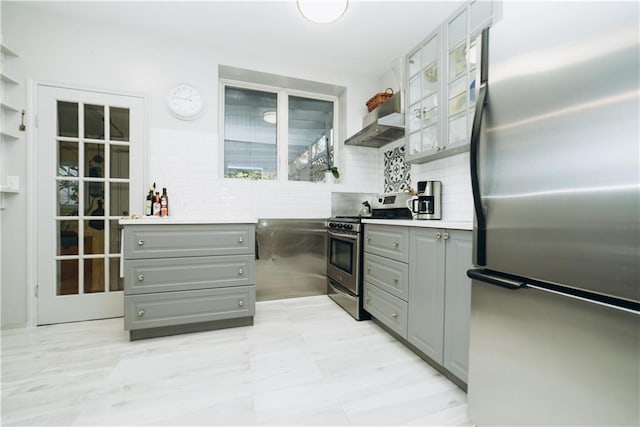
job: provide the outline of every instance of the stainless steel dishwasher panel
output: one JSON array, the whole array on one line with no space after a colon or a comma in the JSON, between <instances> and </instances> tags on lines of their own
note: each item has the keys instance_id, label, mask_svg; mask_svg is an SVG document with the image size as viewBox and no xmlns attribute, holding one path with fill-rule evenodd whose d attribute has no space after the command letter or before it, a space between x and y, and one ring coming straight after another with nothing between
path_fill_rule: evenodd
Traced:
<instances>
[{"instance_id":1,"label":"stainless steel dishwasher panel","mask_svg":"<svg viewBox=\"0 0 640 427\"><path fill-rule=\"evenodd\" d=\"M321 295L327 295L326 262L326 219L260 219L256 228L256 301L262 301Z\"/></svg>"}]
</instances>

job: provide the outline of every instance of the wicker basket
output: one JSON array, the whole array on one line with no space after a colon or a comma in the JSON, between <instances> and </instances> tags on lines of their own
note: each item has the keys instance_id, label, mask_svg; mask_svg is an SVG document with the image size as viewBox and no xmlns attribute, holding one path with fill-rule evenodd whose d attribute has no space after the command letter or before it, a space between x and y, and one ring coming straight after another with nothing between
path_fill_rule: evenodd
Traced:
<instances>
[{"instance_id":1,"label":"wicker basket","mask_svg":"<svg viewBox=\"0 0 640 427\"><path fill-rule=\"evenodd\" d=\"M366 103L369 112L370 112L380 105L388 100L393 94L393 88L387 88L385 92L378 93L368 100Z\"/></svg>"}]
</instances>

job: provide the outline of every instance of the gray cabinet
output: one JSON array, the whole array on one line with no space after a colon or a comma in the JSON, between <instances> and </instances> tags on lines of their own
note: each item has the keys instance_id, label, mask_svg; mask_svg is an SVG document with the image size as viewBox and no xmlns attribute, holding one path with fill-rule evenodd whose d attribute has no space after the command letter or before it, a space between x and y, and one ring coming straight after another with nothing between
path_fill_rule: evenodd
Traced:
<instances>
[{"instance_id":1,"label":"gray cabinet","mask_svg":"<svg viewBox=\"0 0 640 427\"><path fill-rule=\"evenodd\" d=\"M471 282L466 276L466 271L471 268L472 246L472 236L470 231L418 228L412 228L410 236L410 271L408 341L465 383L467 382L469 329Z\"/></svg>"},{"instance_id":2,"label":"gray cabinet","mask_svg":"<svg viewBox=\"0 0 640 427\"><path fill-rule=\"evenodd\" d=\"M363 262L364 280L401 299L407 301L409 279L408 268L408 264L365 252Z\"/></svg>"},{"instance_id":3,"label":"gray cabinet","mask_svg":"<svg viewBox=\"0 0 640 427\"><path fill-rule=\"evenodd\" d=\"M395 260L406 263L408 262L409 238L408 227L404 227L380 225L369 224L365 226L364 234L365 233L364 251Z\"/></svg>"},{"instance_id":4,"label":"gray cabinet","mask_svg":"<svg viewBox=\"0 0 640 427\"><path fill-rule=\"evenodd\" d=\"M252 324L255 310L255 226L251 224L137 224L124 226L123 249L123 268L125 287L125 329L130 331L131 340L194 331Z\"/></svg>"}]
</instances>

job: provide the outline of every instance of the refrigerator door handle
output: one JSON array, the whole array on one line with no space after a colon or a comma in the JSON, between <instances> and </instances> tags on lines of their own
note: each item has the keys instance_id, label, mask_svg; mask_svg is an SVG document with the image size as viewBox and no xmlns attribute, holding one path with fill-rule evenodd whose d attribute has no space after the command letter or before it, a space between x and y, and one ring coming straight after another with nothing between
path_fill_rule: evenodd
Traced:
<instances>
[{"instance_id":1,"label":"refrigerator door handle","mask_svg":"<svg viewBox=\"0 0 640 427\"><path fill-rule=\"evenodd\" d=\"M479 91L475 110L470 141L470 172L476 222L476 265L481 266L486 266L486 219L481 197L478 166L479 156L479 147L483 114L487 103L488 79L488 45L489 29L487 28L482 31L481 44L481 59L480 68L481 72L480 79Z\"/></svg>"},{"instance_id":2,"label":"refrigerator door handle","mask_svg":"<svg viewBox=\"0 0 640 427\"><path fill-rule=\"evenodd\" d=\"M481 281L485 283L509 289L514 290L525 288L527 286L525 282L519 280L507 278L499 275L494 274L483 269L473 269L467 271L467 276L472 279Z\"/></svg>"}]
</instances>

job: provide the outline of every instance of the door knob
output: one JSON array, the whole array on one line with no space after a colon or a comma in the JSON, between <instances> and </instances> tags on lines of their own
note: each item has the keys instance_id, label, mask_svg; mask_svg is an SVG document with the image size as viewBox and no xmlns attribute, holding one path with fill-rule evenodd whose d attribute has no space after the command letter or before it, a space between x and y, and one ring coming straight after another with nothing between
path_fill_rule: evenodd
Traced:
<instances>
[{"instance_id":1,"label":"door knob","mask_svg":"<svg viewBox=\"0 0 640 427\"><path fill-rule=\"evenodd\" d=\"M238 270L238 275L243 275L243 270L244 269L240 268Z\"/></svg>"},{"instance_id":2,"label":"door knob","mask_svg":"<svg viewBox=\"0 0 640 427\"><path fill-rule=\"evenodd\" d=\"M238 243L243 243L244 240L242 236L241 235L238 239Z\"/></svg>"},{"instance_id":3,"label":"door knob","mask_svg":"<svg viewBox=\"0 0 640 427\"><path fill-rule=\"evenodd\" d=\"M449 239L449 235L446 231L443 235L443 239L447 240Z\"/></svg>"},{"instance_id":4,"label":"door knob","mask_svg":"<svg viewBox=\"0 0 640 427\"><path fill-rule=\"evenodd\" d=\"M441 239L442 238L442 234L439 232L438 231L435 235L437 239Z\"/></svg>"},{"instance_id":5,"label":"door knob","mask_svg":"<svg viewBox=\"0 0 640 427\"><path fill-rule=\"evenodd\" d=\"M394 312L391 316L395 319L398 317L398 314Z\"/></svg>"},{"instance_id":6,"label":"door knob","mask_svg":"<svg viewBox=\"0 0 640 427\"><path fill-rule=\"evenodd\" d=\"M139 310L138 315L138 317L144 317L145 313L146 312L142 309L143 310Z\"/></svg>"},{"instance_id":7,"label":"door knob","mask_svg":"<svg viewBox=\"0 0 640 427\"><path fill-rule=\"evenodd\" d=\"M137 278L138 278L138 281L142 281L144 280L144 276L143 274L139 274Z\"/></svg>"},{"instance_id":8,"label":"door knob","mask_svg":"<svg viewBox=\"0 0 640 427\"><path fill-rule=\"evenodd\" d=\"M241 308L244 304L244 302L241 298L238 303L238 304Z\"/></svg>"},{"instance_id":9,"label":"door knob","mask_svg":"<svg viewBox=\"0 0 640 427\"><path fill-rule=\"evenodd\" d=\"M138 245L141 246L145 245L144 244L144 240L143 239L139 239L138 241Z\"/></svg>"}]
</instances>

